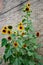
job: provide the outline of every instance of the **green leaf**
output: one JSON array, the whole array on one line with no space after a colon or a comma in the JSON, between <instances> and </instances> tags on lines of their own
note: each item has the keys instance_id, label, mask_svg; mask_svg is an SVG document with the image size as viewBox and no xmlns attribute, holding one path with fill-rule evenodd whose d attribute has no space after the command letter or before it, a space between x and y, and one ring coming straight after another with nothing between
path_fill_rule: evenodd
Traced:
<instances>
[{"instance_id":1,"label":"green leaf","mask_svg":"<svg viewBox=\"0 0 43 65\"><path fill-rule=\"evenodd\" d=\"M25 26L25 30L28 31L29 29L28 25L26 28Z\"/></svg>"},{"instance_id":2,"label":"green leaf","mask_svg":"<svg viewBox=\"0 0 43 65\"><path fill-rule=\"evenodd\" d=\"M33 38L33 35L30 33L28 33L28 37L31 38Z\"/></svg>"},{"instance_id":3,"label":"green leaf","mask_svg":"<svg viewBox=\"0 0 43 65\"><path fill-rule=\"evenodd\" d=\"M27 59L23 59L23 65L29 65L29 60Z\"/></svg>"},{"instance_id":4,"label":"green leaf","mask_svg":"<svg viewBox=\"0 0 43 65\"><path fill-rule=\"evenodd\" d=\"M16 35L14 34L11 35L12 39L14 39Z\"/></svg>"},{"instance_id":5,"label":"green leaf","mask_svg":"<svg viewBox=\"0 0 43 65\"><path fill-rule=\"evenodd\" d=\"M25 22L26 20L27 19L23 19L22 22Z\"/></svg>"},{"instance_id":6,"label":"green leaf","mask_svg":"<svg viewBox=\"0 0 43 65\"><path fill-rule=\"evenodd\" d=\"M32 15L30 14L32 13L28 12L28 16Z\"/></svg>"},{"instance_id":7,"label":"green leaf","mask_svg":"<svg viewBox=\"0 0 43 65\"><path fill-rule=\"evenodd\" d=\"M9 46L5 48L5 55L7 53L10 48L10 46Z\"/></svg>"},{"instance_id":8,"label":"green leaf","mask_svg":"<svg viewBox=\"0 0 43 65\"><path fill-rule=\"evenodd\" d=\"M23 43L23 39L22 38L20 39L15 40L19 43L19 47L20 49Z\"/></svg>"},{"instance_id":9,"label":"green leaf","mask_svg":"<svg viewBox=\"0 0 43 65\"><path fill-rule=\"evenodd\" d=\"M5 55L4 53L3 57L5 64L8 60L8 58L7 60Z\"/></svg>"},{"instance_id":10,"label":"green leaf","mask_svg":"<svg viewBox=\"0 0 43 65\"><path fill-rule=\"evenodd\" d=\"M35 44L33 48L36 49L38 48Z\"/></svg>"},{"instance_id":11,"label":"green leaf","mask_svg":"<svg viewBox=\"0 0 43 65\"><path fill-rule=\"evenodd\" d=\"M37 43L35 38L33 38L29 40L31 44L32 43L38 45L35 43Z\"/></svg>"},{"instance_id":12,"label":"green leaf","mask_svg":"<svg viewBox=\"0 0 43 65\"><path fill-rule=\"evenodd\" d=\"M30 52L28 48L24 48L27 50L29 56L32 56L33 54L33 52Z\"/></svg>"},{"instance_id":13,"label":"green leaf","mask_svg":"<svg viewBox=\"0 0 43 65\"><path fill-rule=\"evenodd\" d=\"M29 65L35 65L35 62L33 61L29 61Z\"/></svg>"},{"instance_id":14,"label":"green leaf","mask_svg":"<svg viewBox=\"0 0 43 65\"><path fill-rule=\"evenodd\" d=\"M13 65L14 62L16 58L15 59L15 55L14 57L13 55L9 57L9 63L12 65Z\"/></svg>"},{"instance_id":15,"label":"green leaf","mask_svg":"<svg viewBox=\"0 0 43 65\"><path fill-rule=\"evenodd\" d=\"M12 41L13 43L16 39L16 35L15 34L11 34Z\"/></svg>"},{"instance_id":16,"label":"green leaf","mask_svg":"<svg viewBox=\"0 0 43 65\"><path fill-rule=\"evenodd\" d=\"M28 50L28 55L31 56L33 55L33 53L29 51Z\"/></svg>"},{"instance_id":17,"label":"green leaf","mask_svg":"<svg viewBox=\"0 0 43 65\"><path fill-rule=\"evenodd\" d=\"M9 49L11 45L11 43L8 43L5 47Z\"/></svg>"},{"instance_id":18,"label":"green leaf","mask_svg":"<svg viewBox=\"0 0 43 65\"><path fill-rule=\"evenodd\" d=\"M16 58L13 64L14 65L21 65L21 58Z\"/></svg>"},{"instance_id":19,"label":"green leaf","mask_svg":"<svg viewBox=\"0 0 43 65\"><path fill-rule=\"evenodd\" d=\"M12 55L11 49L9 49L5 55L6 59L10 56Z\"/></svg>"},{"instance_id":20,"label":"green leaf","mask_svg":"<svg viewBox=\"0 0 43 65\"><path fill-rule=\"evenodd\" d=\"M7 45L7 41L6 38L3 38L2 41L2 46L1 44L2 47L6 45Z\"/></svg>"},{"instance_id":21,"label":"green leaf","mask_svg":"<svg viewBox=\"0 0 43 65\"><path fill-rule=\"evenodd\" d=\"M39 61L38 65L43 65L43 62L41 62Z\"/></svg>"}]
</instances>

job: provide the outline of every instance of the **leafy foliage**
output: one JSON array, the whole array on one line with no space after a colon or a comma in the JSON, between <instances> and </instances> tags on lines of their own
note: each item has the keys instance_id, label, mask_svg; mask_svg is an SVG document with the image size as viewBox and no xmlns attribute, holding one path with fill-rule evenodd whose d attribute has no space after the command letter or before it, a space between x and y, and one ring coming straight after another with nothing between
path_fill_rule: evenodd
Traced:
<instances>
[{"instance_id":1,"label":"leafy foliage","mask_svg":"<svg viewBox=\"0 0 43 65\"><path fill-rule=\"evenodd\" d=\"M8 60L9 64L7 65L42 65L43 63L41 63L41 60L43 60L42 56L37 53L39 52L35 51L41 46L38 46L37 41L36 42L37 37L34 31L34 30L31 20L29 18L31 14L32 10L31 12L29 5L31 4L27 4L24 8L23 10L25 14L24 15L22 22L21 22L16 26L18 27L17 31L13 31L13 33L9 35L11 36L8 38L3 38L2 41L2 47L5 46L5 50L4 55L3 57L5 62L7 62ZM10 37L10 42L9 40ZM27 7L27 5L28 5L28 6ZM11 27L11 26L10 25L10 27Z\"/></svg>"},{"instance_id":2,"label":"leafy foliage","mask_svg":"<svg viewBox=\"0 0 43 65\"><path fill-rule=\"evenodd\" d=\"M2 47L6 45L7 45L7 41L4 37L2 40Z\"/></svg>"}]
</instances>

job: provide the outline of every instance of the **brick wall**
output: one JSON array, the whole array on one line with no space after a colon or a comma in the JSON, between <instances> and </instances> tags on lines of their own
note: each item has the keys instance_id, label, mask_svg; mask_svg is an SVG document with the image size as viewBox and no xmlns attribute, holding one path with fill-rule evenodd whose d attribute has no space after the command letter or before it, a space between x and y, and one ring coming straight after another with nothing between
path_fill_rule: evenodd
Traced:
<instances>
[{"instance_id":1,"label":"brick wall","mask_svg":"<svg viewBox=\"0 0 43 65\"><path fill-rule=\"evenodd\" d=\"M11 25L15 27L16 24L21 21L22 11L21 13L21 9L23 5L24 4L22 2L27 1L25 0L3 0L3 8L1 12L0 13L0 30L3 26L7 25ZM43 0L30 0L29 2L31 3L31 7L32 11L31 18L33 23L34 29L35 27L35 32L39 31L40 33L40 37L38 39L38 43L39 43L43 44ZM0 55L2 55L4 51L3 48L0 48ZM39 49L40 53L41 54L43 55L43 48ZM2 37L5 37L0 34L0 41ZM3 63L2 65L7 65ZM19 5L21 2L22 4L20 5ZM17 6L18 5L20 6ZM15 8L15 6L16 6L16 7ZM11 9L12 9L12 10L11 11Z\"/></svg>"}]
</instances>

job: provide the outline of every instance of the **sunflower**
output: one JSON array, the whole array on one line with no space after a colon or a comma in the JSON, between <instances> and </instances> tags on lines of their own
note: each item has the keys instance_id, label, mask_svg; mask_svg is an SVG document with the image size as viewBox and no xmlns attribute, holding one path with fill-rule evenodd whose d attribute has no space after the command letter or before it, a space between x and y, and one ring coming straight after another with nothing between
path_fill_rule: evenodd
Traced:
<instances>
[{"instance_id":1,"label":"sunflower","mask_svg":"<svg viewBox=\"0 0 43 65\"><path fill-rule=\"evenodd\" d=\"M12 34L11 30L8 29L7 32L8 34Z\"/></svg>"},{"instance_id":2,"label":"sunflower","mask_svg":"<svg viewBox=\"0 0 43 65\"><path fill-rule=\"evenodd\" d=\"M14 47L18 47L18 43L16 42L14 42Z\"/></svg>"},{"instance_id":3,"label":"sunflower","mask_svg":"<svg viewBox=\"0 0 43 65\"><path fill-rule=\"evenodd\" d=\"M9 35L8 40L11 40L11 37Z\"/></svg>"},{"instance_id":4,"label":"sunflower","mask_svg":"<svg viewBox=\"0 0 43 65\"><path fill-rule=\"evenodd\" d=\"M1 33L3 34L7 34L7 26L3 26L5 27L2 27Z\"/></svg>"},{"instance_id":5,"label":"sunflower","mask_svg":"<svg viewBox=\"0 0 43 65\"><path fill-rule=\"evenodd\" d=\"M16 30L15 32L14 30L14 34L17 34Z\"/></svg>"},{"instance_id":6,"label":"sunflower","mask_svg":"<svg viewBox=\"0 0 43 65\"><path fill-rule=\"evenodd\" d=\"M3 29L8 29L8 27L6 26L4 26Z\"/></svg>"},{"instance_id":7,"label":"sunflower","mask_svg":"<svg viewBox=\"0 0 43 65\"><path fill-rule=\"evenodd\" d=\"M21 32L23 33L20 35L24 36L25 34L25 32Z\"/></svg>"},{"instance_id":8,"label":"sunflower","mask_svg":"<svg viewBox=\"0 0 43 65\"><path fill-rule=\"evenodd\" d=\"M29 7L26 7L26 11L29 11L30 10Z\"/></svg>"},{"instance_id":9,"label":"sunflower","mask_svg":"<svg viewBox=\"0 0 43 65\"><path fill-rule=\"evenodd\" d=\"M24 43L23 48L26 48L28 46L25 44Z\"/></svg>"},{"instance_id":10,"label":"sunflower","mask_svg":"<svg viewBox=\"0 0 43 65\"><path fill-rule=\"evenodd\" d=\"M7 34L7 30L5 29L3 29L1 30L2 34Z\"/></svg>"},{"instance_id":11,"label":"sunflower","mask_svg":"<svg viewBox=\"0 0 43 65\"><path fill-rule=\"evenodd\" d=\"M18 28L19 32L20 31L24 30L24 26L23 25L19 25Z\"/></svg>"},{"instance_id":12,"label":"sunflower","mask_svg":"<svg viewBox=\"0 0 43 65\"><path fill-rule=\"evenodd\" d=\"M27 7L30 7L30 3L27 3Z\"/></svg>"},{"instance_id":13,"label":"sunflower","mask_svg":"<svg viewBox=\"0 0 43 65\"><path fill-rule=\"evenodd\" d=\"M40 35L39 31L38 33L37 31L36 36L39 37Z\"/></svg>"},{"instance_id":14,"label":"sunflower","mask_svg":"<svg viewBox=\"0 0 43 65\"><path fill-rule=\"evenodd\" d=\"M19 25L23 25L22 21L21 23L20 21Z\"/></svg>"}]
</instances>

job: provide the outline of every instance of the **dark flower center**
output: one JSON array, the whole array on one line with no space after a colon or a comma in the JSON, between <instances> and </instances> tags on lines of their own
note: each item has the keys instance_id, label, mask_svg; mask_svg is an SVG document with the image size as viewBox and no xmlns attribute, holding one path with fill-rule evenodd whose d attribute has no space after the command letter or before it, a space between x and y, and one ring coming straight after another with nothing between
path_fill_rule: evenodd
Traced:
<instances>
[{"instance_id":1,"label":"dark flower center","mask_svg":"<svg viewBox=\"0 0 43 65\"><path fill-rule=\"evenodd\" d=\"M7 32L10 34L10 31Z\"/></svg>"},{"instance_id":2,"label":"dark flower center","mask_svg":"<svg viewBox=\"0 0 43 65\"><path fill-rule=\"evenodd\" d=\"M36 35L38 38L40 34L39 33L38 31L36 34Z\"/></svg>"},{"instance_id":3,"label":"dark flower center","mask_svg":"<svg viewBox=\"0 0 43 65\"><path fill-rule=\"evenodd\" d=\"M24 44L23 46L25 49L26 45L26 44Z\"/></svg>"},{"instance_id":4,"label":"dark flower center","mask_svg":"<svg viewBox=\"0 0 43 65\"><path fill-rule=\"evenodd\" d=\"M6 32L6 30L3 30L3 32Z\"/></svg>"},{"instance_id":5,"label":"dark flower center","mask_svg":"<svg viewBox=\"0 0 43 65\"><path fill-rule=\"evenodd\" d=\"M27 5L30 6L30 4Z\"/></svg>"},{"instance_id":6,"label":"dark flower center","mask_svg":"<svg viewBox=\"0 0 43 65\"><path fill-rule=\"evenodd\" d=\"M26 11L29 11L29 8L27 6Z\"/></svg>"},{"instance_id":7,"label":"dark flower center","mask_svg":"<svg viewBox=\"0 0 43 65\"><path fill-rule=\"evenodd\" d=\"M3 29L8 29L6 27Z\"/></svg>"},{"instance_id":8,"label":"dark flower center","mask_svg":"<svg viewBox=\"0 0 43 65\"><path fill-rule=\"evenodd\" d=\"M22 29L21 25L20 28L21 29Z\"/></svg>"},{"instance_id":9,"label":"dark flower center","mask_svg":"<svg viewBox=\"0 0 43 65\"><path fill-rule=\"evenodd\" d=\"M22 35L25 35L25 33L22 33Z\"/></svg>"},{"instance_id":10,"label":"dark flower center","mask_svg":"<svg viewBox=\"0 0 43 65\"><path fill-rule=\"evenodd\" d=\"M17 46L17 43L13 44L16 46Z\"/></svg>"},{"instance_id":11,"label":"dark flower center","mask_svg":"<svg viewBox=\"0 0 43 65\"><path fill-rule=\"evenodd\" d=\"M11 37L9 35L8 40L11 40Z\"/></svg>"}]
</instances>

